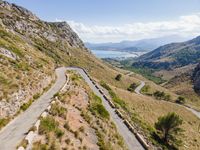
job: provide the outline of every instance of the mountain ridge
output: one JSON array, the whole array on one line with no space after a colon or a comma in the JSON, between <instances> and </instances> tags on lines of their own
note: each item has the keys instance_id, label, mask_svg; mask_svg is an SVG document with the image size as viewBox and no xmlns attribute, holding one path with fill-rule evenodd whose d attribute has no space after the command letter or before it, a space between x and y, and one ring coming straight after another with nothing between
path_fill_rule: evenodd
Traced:
<instances>
[{"instance_id":1,"label":"mountain ridge","mask_svg":"<svg viewBox=\"0 0 200 150\"><path fill-rule=\"evenodd\" d=\"M144 67L148 67L154 69L170 69L185 66L190 64L194 64L198 63L200 55L200 44L199 39L200 41L200 36L197 37L191 40L185 42L175 43L168 44L160 47L150 52L143 55L138 58L137 59L138 62L133 63L133 66L137 66L138 65Z\"/></svg>"},{"instance_id":2,"label":"mountain ridge","mask_svg":"<svg viewBox=\"0 0 200 150\"><path fill-rule=\"evenodd\" d=\"M145 51L147 52L155 49L160 46L176 41L177 42L181 42L186 40L186 38L184 38L174 35L170 35L172 36L167 36L156 38L148 39L144 39L133 41L123 41L116 43L112 42L106 43L92 43L86 42L85 45L90 49L103 50L107 50L130 51L135 51L133 52L141 51Z\"/></svg>"}]
</instances>

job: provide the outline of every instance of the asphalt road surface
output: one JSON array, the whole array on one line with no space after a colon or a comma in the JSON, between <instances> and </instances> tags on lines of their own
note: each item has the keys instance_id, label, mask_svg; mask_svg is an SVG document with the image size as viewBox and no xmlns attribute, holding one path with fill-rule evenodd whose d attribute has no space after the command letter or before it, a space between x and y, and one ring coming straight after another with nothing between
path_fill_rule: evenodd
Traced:
<instances>
[{"instance_id":1,"label":"asphalt road surface","mask_svg":"<svg viewBox=\"0 0 200 150\"><path fill-rule=\"evenodd\" d=\"M126 144L129 149L130 150L144 150L143 146L140 144L134 135L127 127L123 122L124 121L120 118L118 116L115 112L115 111L108 103L103 96L91 81L82 69L76 68L66 68L69 70L74 70L78 72L83 78L87 83L96 95L100 97L105 108L106 108L110 115L111 119L115 124L120 135L123 137Z\"/></svg>"},{"instance_id":2,"label":"asphalt road surface","mask_svg":"<svg viewBox=\"0 0 200 150\"><path fill-rule=\"evenodd\" d=\"M57 77L55 84L45 93L37 100L24 112L18 116L13 120L5 127L0 131L0 150L12 150L16 149L16 147L21 141L25 136L28 131L34 124L37 120L41 113L45 111L51 101L52 96L55 94L62 88L65 83L66 80L65 73L66 70L74 70L78 72L88 84L95 94L101 97L103 104L110 114L111 118L111 119L115 124L118 130L119 134L123 137L125 142L127 146L130 150L142 150L144 149L140 143L137 140L133 134L129 130L120 118L115 113L113 108L111 108L107 101L104 99L102 94L101 94L82 69L74 67L70 67L66 68L65 67L61 67L61 68L56 69L56 73Z\"/></svg>"},{"instance_id":3,"label":"asphalt road surface","mask_svg":"<svg viewBox=\"0 0 200 150\"><path fill-rule=\"evenodd\" d=\"M176 105L181 106L187 109L200 119L200 112L188 106L184 105L180 105L176 103L172 102L168 102L171 103L172 103ZM135 93L139 94L140 96L141 94L140 92L141 90L145 85L145 82L143 81L139 81L142 83L135 89Z\"/></svg>"},{"instance_id":4,"label":"asphalt road surface","mask_svg":"<svg viewBox=\"0 0 200 150\"><path fill-rule=\"evenodd\" d=\"M64 84L66 80L65 74L66 68L63 67L61 68L56 69L56 73L57 77L55 84L45 93L29 107L26 111L19 115L13 120L4 128L2 130L0 133L0 150L15 150L17 145L18 145L25 136L28 131L34 124L37 120L40 115L48 106L51 100L50 100L53 96L56 93L61 89Z\"/></svg>"},{"instance_id":5,"label":"asphalt road surface","mask_svg":"<svg viewBox=\"0 0 200 150\"><path fill-rule=\"evenodd\" d=\"M145 82L143 81L139 81L142 83L135 89L135 93L136 93L140 95L141 93L140 94L141 89L145 86Z\"/></svg>"}]
</instances>

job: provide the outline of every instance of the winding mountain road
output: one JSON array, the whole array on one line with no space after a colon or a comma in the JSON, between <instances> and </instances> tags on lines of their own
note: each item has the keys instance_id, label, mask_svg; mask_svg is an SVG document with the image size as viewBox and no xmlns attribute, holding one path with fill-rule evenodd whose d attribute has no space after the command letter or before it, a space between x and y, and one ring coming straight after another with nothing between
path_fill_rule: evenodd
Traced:
<instances>
[{"instance_id":1,"label":"winding mountain road","mask_svg":"<svg viewBox=\"0 0 200 150\"><path fill-rule=\"evenodd\" d=\"M183 107L190 111L191 112L200 119L200 112L186 105L181 105L174 102L167 101L165 102L172 103L181 107ZM135 93L140 94L138 95L142 95L140 91L141 91L141 89L145 86L145 82L143 81L139 81L142 83L135 89Z\"/></svg>"},{"instance_id":2,"label":"winding mountain road","mask_svg":"<svg viewBox=\"0 0 200 150\"><path fill-rule=\"evenodd\" d=\"M74 70L78 72L83 78L87 83L96 95L98 95L102 100L102 102L105 107L108 111L110 113L111 119L115 124L118 130L118 131L123 138L127 146L130 150L142 150L144 149L132 133L118 116L114 111L114 110L108 103L103 96L95 86L83 70L79 68L75 67L63 67L56 69L56 73L57 77L56 81L50 89L45 93L37 100L24 112L18 116L13 120L5 127L0 131L0 150L15 150L17 145L18 145L25 136L28 131L34 124L37 120L43 111L44 112L50 103L53 96L55 94L63 87L66 81L65 71L68 70Z\"/></svg>"},{"instance_id":3,"label":"winding mountain road","mask_svg":"<svg viewBox=\"0 0 200 150\"><path fill-rule=\"evenodd\" d=\"M143 81L139 81L142 83L135 89L135 93L141 95L140 90L141 92L141 89L145 86L145 82Z\"/></svg>"},{"instance_id":4,"label":"winding mountain road","mask_svg":"<svg viewBox=\"0 0 200 150\"><path fill-rule=\"evenodd\" d=\"M62 67L57 69L56 68L56 72L57 78L55 84L45 93L29 107L26 111L19 115L13 120L5 127L0 131L0 150L15 150L17 145L19 144L29 130L34 124L37 120L38 118L41 114L48 106L54 94L55 94L61 89L64 84L66 80L65 74L66 68Z\"/></svg>"}]
</instances>

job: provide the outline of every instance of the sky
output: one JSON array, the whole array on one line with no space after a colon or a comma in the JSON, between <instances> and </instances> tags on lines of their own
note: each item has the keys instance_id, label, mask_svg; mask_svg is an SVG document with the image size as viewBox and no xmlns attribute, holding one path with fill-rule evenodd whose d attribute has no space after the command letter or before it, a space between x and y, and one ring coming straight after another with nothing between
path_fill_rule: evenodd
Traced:
<instances>
[{"instance_id":1,"label":"sky","mask_svg":"<svg viewBox=\"0 0 200 150\"><path fill-rule=\"evenodd\" d=\"M137 40L151 38L161 37L171 35L176 35L182 37L191 38L200 35L200 0L56 0L8 0L8 1L24 7L30 10L40 18L46 21L67 21L75 32L81 37L84 42L93 42L97 43L104 42L117 42L125 40Z\"/></svg>"}]
</instances>

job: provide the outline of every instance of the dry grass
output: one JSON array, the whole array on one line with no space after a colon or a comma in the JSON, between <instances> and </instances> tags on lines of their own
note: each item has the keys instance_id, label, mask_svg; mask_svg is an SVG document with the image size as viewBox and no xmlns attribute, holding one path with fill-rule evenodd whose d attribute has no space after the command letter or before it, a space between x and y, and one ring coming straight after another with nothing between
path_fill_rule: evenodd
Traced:
<instances>
[{"instance_id":1,"label":"dry grass","mask_svg":"<svg viewBox=\"0 0 200 150\"><path fill-rule=\"evenodd\" d=\"M57 115L52 116L58 124L56 127L64 133L60 138L56 139L55 133L44 134L34 142L34 149L40 149L43 147L50 148L55 145L57 149L61 149L65 148L70 149L99 149L97 148L114 150L115 149L124 150L126 149L122 139L118 134L115 126L109 118L105 118L94 113L90 109L90 105L95 104L96 100L99 101L92 93L91 89L88 86L82 79L79 75L71 71L70 74L70 79L73 79L72 84L67 92L59 95L59 102L56 102L52 108L53 112L58 109L54 109L62 106L68 110L61 116ZM56 113L51 113L52 115Z\"/></svg>"},{"instance_id":2,"label":"dry grass","mask_svg":"<svg viewBox=\"0 0 200 150\"><path fill-rule=\"evenodd\" d=\"M159 116L161 116L165 115L169 112L175 112L183 118L184 122L183 126L182 127L185 131L185 136L180 138L182 138L184 142L184 144L187 148L182 147L179 149L188 149L190 146L190 149L196 150L200 149L200 141L197 139L200 139L200 134L198 130L198 127L200 123L200 120L189 111L186 109L182 107L168 102L155 100L149 97L145 96L139 96L139 95L122 90L123 89L114 88L114 90L117 94L121 98L126 102L132 112L137 114L143 122L145 122L151 126L153 127L154 124L157 120Z\"/></svg>"},{"instance_id":3,"label":"dry grass","mask_svg":"<svg viewBox=\"0 0 200 150\"><path fill-rule=\"evenodd\" d=\"M159 76L166 80L169 80L176 76L180 76L178 75L183 74L188 72L192 72L192 71L195 67L197 65L191 64L189 65L178 68L176 68L172 70L163 70L155 72L154 75Z\"/></svg>"},{"instance_id":4,"label":"dry grass","mask_svg":"<svg viewBox=\"0 0 200 150\"><path fill-rule=\"evenodd\" d=\"M194 92L192 84L190 80L186 80L185 82L180 82L176 84L171 87L169 87L169 91L170 90L173 92L183 96L186 98L186 104L200 111L200 96Z\"/></svg>"}]
</instances>

